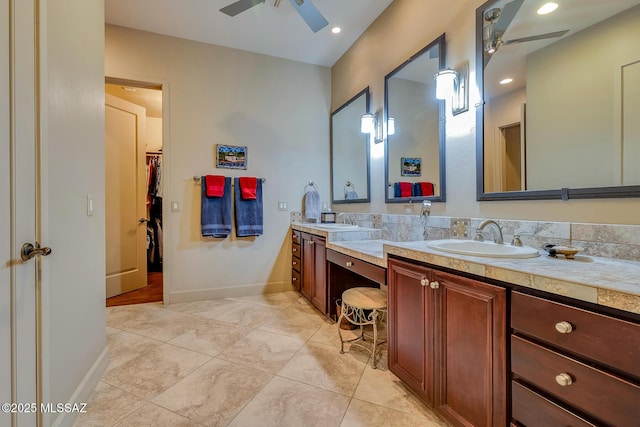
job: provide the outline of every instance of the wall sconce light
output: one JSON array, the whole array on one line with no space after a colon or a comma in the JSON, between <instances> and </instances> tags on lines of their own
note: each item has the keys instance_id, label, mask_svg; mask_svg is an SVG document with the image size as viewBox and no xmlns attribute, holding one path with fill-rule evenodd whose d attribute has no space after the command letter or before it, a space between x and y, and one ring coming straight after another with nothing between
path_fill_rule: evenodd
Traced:
<instances>
[{"instance_id":1,"label":"wall sconce light","mask_svg":"<svg viewBox=\"0 0 640 427\"><path fill-rule=\"evenodd\" d=\"M373 114L371 113L366 113L361 116L361 133L370 134L373 141L377 144L383 142L384 138L383 127L383 120L380 119L380 113ZM395 118L387 118L387 135L393 135L395 132Z\"/></svg>"},{"instance_id":2,"label":"wall sconce light","mask_svg":"<svg viewBox=\"0 0 640 427\"><path fill-rule=\"evenodd\" d=\"M436 98L443 100L451 100L452 114L455 115L468 111L468 64L465 64L459 68L454 70L450 69L441 70L435 75L436 93Z\"/></svg>"}]
</instances>

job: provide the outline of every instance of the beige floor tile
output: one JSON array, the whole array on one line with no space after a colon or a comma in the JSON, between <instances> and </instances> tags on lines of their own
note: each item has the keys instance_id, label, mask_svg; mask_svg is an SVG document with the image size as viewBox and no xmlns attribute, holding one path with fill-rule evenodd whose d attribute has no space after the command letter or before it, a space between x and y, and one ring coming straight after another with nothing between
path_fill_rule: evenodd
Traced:
<instances>
[{"instance_id":1,"label":"beige floor tile","mask_svg":"<svg viewBox=\"0 0 640 427\"><path fill-rule=\"evenodd\" d=\"M354 398L351 402L342 422L339 427L387 427L391 426L414 427L446 427L449 425L443 421L430 420L423 417L416 417L393 409L362 401Z\"/></svg>"},{"instance_id":2,"label":"beige floor tile","mask_svg":"<svg viewBox=\"0 0 640 427\"><path fill-rule=\"evenodd\" d=\"M264 323L258 329L269 331L276 332L307 340L320 328L329 322L327 318L315 309L312 311L293 307L275 313Z\"/></svg>"},{"instance_id":3,"label":"beige floor tile","mask_svg":"<svg viewBox=\"0 0 640 427\"><path fill-rule=\"evenodd\" d=\"M143 405L145 401L125 391L101 381L96 387L87 402L86 412L80 413L74 425L76 427L111 427L122 418L135 411Z\"/></svg>"},{"instance_id":4,"label":"beige floor tile","mask_svg":"<svg viewBox=\"0 0 640 427\"><path fill-rule=\"evenodd\" d=\"M201 324L194 329L188 331L180 335L169 341L169 343L178 346L209 355L214 356L218 354L234 344L254 330L245 326L226 323L213 320L209 320Z\"/></svg>"},{"instance_id":5,"label":"beige floor tile","mask_svg":"<svg viewBox=\"0 0 640 427\"><path fill-rule=\"evenodd\" d=\"M106 307L106 325L112 328L123 330L127 330L129 327L134 326L141 322L145 322L150 320L156 318L166 315L169 311L165 310L161 304L157 303L152 303L148 304L140 304L120 306L110 307Z\"/></svg>"},{"instance_id":6,"label":"beige floor tile","mask_svg":"<svg viewBox=\"0 0 640 427\"><path fill-rule=\"evenodd\" d=\"M305 340L284 335L260 330L255 330L217 356L220 358L274 374L278 372L305 343Z\"/></svg>"},{"instance_id":7,"label":"beige floor tile","mask_svg":"<svg viewBox=\"0 0 640 427\"><path fill-rule=\"evenodd\" d=\"M163 344L107 372L104 377L104 381L143 398L150 399L161 393L179 381L212 358L208 356L168 344Z\"/></svg>"},{"instance_id":8,"label":"beige floor tile","mask_svg":"<svg viewBox=\"0 0 640 427\"><path fill-rule=\"evenodd\" d=\"M166 309L166 314L133 324L129 325L126 330L137 334L161 341L168 341L187 331L195 328L206 323L207 320L199 316L170 311Z\"/></svg>"},{"instance_id":9,"label":"beige floor tile","mask_svg":"<svg viewBox=\"0 0 640 427\"><path fill-rule=\"evenodd\" d=\"M107 326L106 327L106 336L108 337L112 335L114 335L122 331L119 329L114 328Z\"/></svg>"},{"instance_id":10,"label":"beige floor tile","mask_svg":"<svg viewBox=\"0 0 640 427\"><path fill-rule=\"evenodd\" d=\"M255 328L258 327L270 318L277 310L259 305L246 303L234 302L235 306L230 310L229 310L212 318L221 321L231 323L238 324ZM205 315L205 313L200 313L201 317Z\"/></svg>"},{"instance_id":11,"label":"beige floor tile","mask_svg":"<svg viewBox=\"0 0 640 427\"><path fill-rule=\"evenodd\" d=\"M340 347L340 338L338 332L338 328L337 323L331 322L323 325L310 339L311 342L315 342L333 346L339 349ZM343 338L347 340L355 338L357 336L356 333L360 330L342 330ZM348 348L346 345L344 349Z\"/></svg>"},{"instance_id":12,"label":"beige floor tile","mask_svg":"<svg viewBox=\"0 0 640 427\"><path fill-rule=\"evenodd\" d=\"M171 304L165 307L169 310L186 313L187 314L198 314L216 310L223 310L227 307L232 307L234 302L224 299L216 299L214 300L206 300L183 303Z\"/></svg>"},{"instance_id":13,"label":"beige floor tile","mask_svg":"<svg viewBox=\"0 0 640 427\"><path fill-rule=\"evenodd\" d=\"M228 426L233 427L253 427L257 426L266 427L330 427L339 425L349 403L349 397L283 378L275 377L248 404Z\"/></svg>"},{"instance_id":14,"label":"beige floor tile","mask_svg":"<svg viewBox=\"0 0 640 427\"><path fill-rule=\"evenodd\" d=\"M400 379L387 369L388 363L385 356L378 363L378 368L374 369L368 364L361 378L356 391L355 390L354 398L397 410L415 417L420 417L430 419L434 417L432 411L417 398Z\"/></svg>"},{"instance_id":15,"label":"beige floor tile","mask_svg":"<svg viewBox=\"0 0 640 427\"><path fill-rule=\"evenodd\" d=\"M139 335L130 333L126 331L120 331L119 333L107 336L107 344L109 351L109 363L108 370L113 369L145 353L162 344L162 342Z\"/></svg>"},{"instance_id":16,"label":"beige floor tile","mask_svg":"<svg viewBox=\"0 0 640 427\"><path fill-rule=\"evenodd\" d=\"M203 311L197 311L196 315L205 317L211 319L215 318L229 312L233 311L244 304L236 301L225 299L219 300L213 300L208 302L209 308Z\"/></svg>"},{"instance_id":17,"label":"beige floor tile","mask_svg":"<svg viewBox=\"0 0 640 427\"><path fill-rule=\"evenodd\" d=\"M342 354L335 347L309 341L285 366L277 375L298 381L349 396L353 395L370 355L358 351Z\"/></svg>"},{"instance_id":18,"label":"beige floor tile","mask_svg":"<svg viewBox=\"0 0 640 427\"><path fill-rule=\"evenodd\" d=\"M195 372L155 398L153 402L182 415L193 421L208 426L224 426L257 394L272 377L272 376L263 372L233 363L214 358Z\"/></svg>"},{"instance_id":19,"label":"beige floor tile","mask_svg":"<svg viewBox=\"0 0 640 427\"><path fill-rule=\"evenodd\" d=\"M232 298L228 298L229 300L260 305L263 306L279 309L284 309L289 307L298 299L288 292L281 292L279 293L273 293L249 296Z\"/></svg>"},{"instance_id":20,"label":"beige floor tile","mask_svg":"<svg viewBox=\"0 0 640 427\"><path fill-rule=\"evenodd\" d=\"M195 424L188 419L166 409L148 402L145 402L141 407L121 419L114 427L191 427Z\"/></svg>"}]
</instances>

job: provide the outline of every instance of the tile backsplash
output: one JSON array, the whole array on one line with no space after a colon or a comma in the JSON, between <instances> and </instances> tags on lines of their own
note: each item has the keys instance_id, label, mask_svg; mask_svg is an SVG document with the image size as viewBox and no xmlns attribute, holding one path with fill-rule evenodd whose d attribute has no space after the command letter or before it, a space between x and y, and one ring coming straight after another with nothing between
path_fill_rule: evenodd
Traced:
<instances>
[{"instance_id":1,"label":"tile backsplash","mask_svg":"<svg viewBox=\"0 0 640 427\"><path fill-rule=\"evenodd\" d=\"M505 244L512 241L514 234L519 234L523 244L534 247L540 247L544 244L571 245L583 248L582 254L636 261L640 261L640 225L621 225L541 221L509 220L500 219L496 221L502 227ZM433 216L429 218L426 228L418 215L402 215L359 213L349 213L350 218L359 226L381 229L381 239L396 241L405 241L447 239L473 239L477 228L484 218L466 218ZM492 239L490 231L485 229L483 235L488 240Z\"/></svg>"}]
</instances>

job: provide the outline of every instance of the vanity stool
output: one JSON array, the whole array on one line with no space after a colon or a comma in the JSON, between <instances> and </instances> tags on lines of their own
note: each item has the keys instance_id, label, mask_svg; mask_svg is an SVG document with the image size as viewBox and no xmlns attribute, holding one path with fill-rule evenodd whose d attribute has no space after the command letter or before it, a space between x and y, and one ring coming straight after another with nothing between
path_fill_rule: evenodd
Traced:
<instances>
[{"instance_id":1,"label":"vanity stool","mask_svg":"<svg viewBox=\"0 0 640 427\"><path fill-rule=\"evenodd\" d=\"M371 352L372 356L372 368L376 369L377 360L379 356L378 345L385 343L387 339L378 341L378 322L383 319L387 311L387 296L386 292L376 288L364 287L357 287L346 290L342 295L341 313L338 322L338 326L343 318L350 323L360 327L360 334L355 338L348 340L343 339L341 327L337 327L341 342L341 348L340 353L344 353L344 343L350 342L353 345L357 345ZM373 330L373 337L363 331L365 325L371 325ZM363 344L368 339L373 341L370 345Z\"/></svg>"}]
</instances>

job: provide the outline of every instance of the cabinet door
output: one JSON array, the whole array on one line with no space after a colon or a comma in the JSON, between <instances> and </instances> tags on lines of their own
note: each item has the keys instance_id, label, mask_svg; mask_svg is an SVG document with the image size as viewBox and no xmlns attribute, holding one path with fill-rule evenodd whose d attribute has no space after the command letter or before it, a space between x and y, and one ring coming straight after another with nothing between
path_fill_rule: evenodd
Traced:
<instances>
[{"instance_id":1,"label":"cabinet door","mask_svg":"<svg viewBox=\"0 0 640 427\"><path fill-rule=\"evenodd\" d=\"M311 301L314 306L323 313L327 314L327 297L326 274L326 249L325 240L321 238L313 237L314 256L313 260L314 268L311 290Z\"/></svg>"},{"instance_id":2,"label":"cabinet door","mask_svg":"<svg viewBox=\"0 0 640 427\"><path fill-rule=\"evenodd\" d=\"M314 278L314 268L315 256L314 243L310 234L305 233L301 233L301 239L302 243L301 247L302 253L302 282L300 290L301 294L306 298L310 300L311 298L311 291Z\"/></svg>"},{"instance_id":3,"label":"cabinet door","mask_svg":"<svg viewBox=\"0 0 640 427\"><path fill-rule=\"evenodd\" d=\"M438 299L439 349L436 364L438 372L438 395L435 400L437 409L461 425L488 426L503 426L507 424L506 411L506 289L474 280L436 271L433 276L438 284Z\"/></svg>"},{"instance_id":4,"label":"cabinet door","mask_svg":"<svg viewBox=\"0 0 640 427\"><path fill-rule=\"evenodd\" d=\"M429 269L390 258L388 265L388 306L389 370L395 374L417 393L427 404L433 406L434 400L434 298L434 290L427 285L433 272Z\"/></svg>"}]
</instances>

